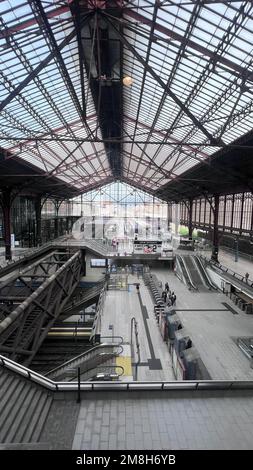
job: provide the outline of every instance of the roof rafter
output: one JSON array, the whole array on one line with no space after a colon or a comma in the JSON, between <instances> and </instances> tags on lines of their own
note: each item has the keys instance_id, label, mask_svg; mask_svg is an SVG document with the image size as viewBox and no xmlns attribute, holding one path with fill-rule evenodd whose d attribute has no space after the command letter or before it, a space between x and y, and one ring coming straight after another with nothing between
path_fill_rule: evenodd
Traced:
<instances>
[{"instance_id":1,"label":"roof rafter","mask_svg":"<svg viewBox=\"0 0 253 470\"><path fill-rule=\"evenodd\" d=\"M107 19L110 23L115 31L122 41L125 46L130 50L133 55L143 66L158 83L167 93L172 99L182 110L190 119L195 126L209 139L211 143L220 145L220 140L213 137L209 132L183 103L167 85L146 61L142 57L137 51L112 23L106 14L103 13L103 16L107 17Z\"/></svg>"}]
</instances>

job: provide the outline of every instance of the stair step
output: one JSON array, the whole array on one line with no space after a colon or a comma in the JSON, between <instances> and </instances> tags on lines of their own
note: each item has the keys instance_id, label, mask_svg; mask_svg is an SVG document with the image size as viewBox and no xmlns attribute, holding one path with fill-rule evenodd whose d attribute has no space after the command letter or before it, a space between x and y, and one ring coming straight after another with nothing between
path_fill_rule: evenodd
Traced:
<instances>
[{"instance_id":1,"label":"stair step","mask_svg":"<svg viewBox=\"0 0 253 470\"><path fill-rule=\"evenodd\" d=\"M9 411L8 406L9 399L14 396L14 398L17 397L18 399L18 395L21 389L23 384L19 383L19 381L15 377L11 377L11 380L8 381L8 385L6 385L5 389L2 395L2 397L0 403L0 418L1 426L3 426L3 423L5 418Z\"/></svg>"},{"instance_id":2,"label":"stair step","mask_svg":"<svg viewBox=\"0 0 253 470\"><path fill-rule=\"evenodd\" d=\"M35 393L33 399L32 406L29 407L25 416L22 422L22 426L19 431L15 436L15 442L29 442L32 436L40 417L41 412L47 399L47 393L41 389L35 388Z\"/></svg>"},{"instance_id":3,"label":"stair step","mask_svg":"<svg viewBox=\"0 0 253 470\"><path fill-rule=\"evenodd\" d=\"M34 413L34 400L36 393L36 388L30 384L30 389L27 389L26 393L25 398L22 403L23 404L19 403L19 407L15 415L10 423L9 428L2 442L20 442L20 435L22 435L24 427L24 420L26 423L26 417L31 408Z\"/></svg>"},{"instance_id":4,"label":"stair step","mask_svg":"<svg viewBox=\"0 0 253 470\"><path fill-rule=\"evenodd\" d=\"M1 414L2 400L6 392L9 388L11 385L11 384L15 379L15 377L8 373L6 369L5 368L5 373L2 374L1 378L0 389L1 393L0 412L0 416Z\"/></svg>"},{"instance_id":5,"label":"stair step","mask_svg":"<svg viewBox=\"0 0 253 470\"><path fill-rule=\"evenodd\" d=\"M8 394L8 401L4 410L1 416L1 424L2 428L0 432L0 442L4 442L8 434L10 429L16 421L16 418L21 408L29 393L30 389L30 384L26 384L25 382L19 382L17 387L12 395Z\"/></svg>"},{"instance_id":6,"label":"stair step","mask_svg":"<svg viewBox=\"0 0 253 470\"><path fill-rule=\"evenodd\" d=\"M43 406L41 406L41 410L39 418L36 424L36 426L29 440L31 442L36 442L39 440L41 435L51 407L53 400L52 396L47 395L45 400Z\"/></svg>"}]
</instances>

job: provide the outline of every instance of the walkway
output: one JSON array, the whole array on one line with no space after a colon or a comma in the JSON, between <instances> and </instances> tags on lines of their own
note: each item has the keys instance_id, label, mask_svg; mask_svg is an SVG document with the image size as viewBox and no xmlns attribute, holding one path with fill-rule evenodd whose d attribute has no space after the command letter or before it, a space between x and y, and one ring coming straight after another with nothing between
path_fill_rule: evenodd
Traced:
<instances>
[{"instance_id":1,"label":"walkway","mask_svg":"<svg viewBox=\"0 0 253 470\"><path fill-rule=\"evenodd\" d=\"M156 322L154 314L154 307L149 292L142 279L138 279L135 275L129 275L128 280L130 287L130 291L108 290L106 297L104 311L102 318L102 325L101 336L122 336L125 343L130 343L131 337L131 318L135 317L138 324L139 339L140 345L141 364L138 368L138 380L151 381L156 380L160 381L169 380L174 380L174 375L172 369L171 361L167 346L163 341ZM134 283L140 283L140 293L138 294ZM111 324L114 330L109 329Z\"/></svg>"},{"instance_id":2,"label":"walkway","mask_svg":"<svg viewBox=\"0 0 253 470\"><path fill-rule=\"evenodd\" d=\"M218 257L219 261L222 265L227 267L234 271L235 272L245 277L245 273L249 272L249 277L252 281L253 279L253 262L244 258L239 255L238 257L238 261L236 263L235 258L235 254L234 254L222 249L219 249L219 253ZM211 251L205 251L200 250L195 252L197 253L195 254L201 254L206 257L209 258L211 257Z\"/></svg>"},{"instance_id":3,"label":"walkway","mask_svg":"<svg viewBox=\"0 0 253 470\"><path fill-rule=\"evenodd\" d=\"M158 392L150 391L129 393L121 392L107 392L89 395L81 403L72 449L76 450L139 449L151 450L202 449L253 449L253 408L252 391L214 392Z\"/></svg>"},{"instance_id":4,"label":"walkway","mask_svg":"<svg viewBox=\"0 0 253 470\"><path fill-rule=\"evenodd\" d=\"M171 290L174 290L177 296L176 311L193 342L212 379L233 380L253 380L253 370L250 366L250 361L236 345L236 338L239 336L253 336L253 319L252 315L248 315L236 307L228 297L221 293L213 292L192 292L178 279L172 271L161 268L152 270L163 284L168 280Z\"/></svg>"}]
</instances>

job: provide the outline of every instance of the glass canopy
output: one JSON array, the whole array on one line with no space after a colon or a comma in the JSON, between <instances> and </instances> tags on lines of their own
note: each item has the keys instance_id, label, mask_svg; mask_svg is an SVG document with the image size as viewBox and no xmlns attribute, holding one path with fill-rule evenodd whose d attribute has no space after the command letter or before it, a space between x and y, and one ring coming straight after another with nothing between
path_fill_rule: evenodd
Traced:
<instances>
[{"instance_id":1,"label":"glass canopy","mask_svg":"<svg viewBox=\"0 0 253 470\"><path fill-rule=\"evenodd\" d=\"M2 0L1 4L0 35L0 147L5 150L5 159L17 157L43 171L46 179L52 176L73 186L81 193L118 179L153 194L164 185L183 175L185 171L202 162L208 162L213 153L252 130L253 56L253 2L180 0L156 1L147 0L111 1ZM117 156L121 161L120 174L115 174L110 162L110 151L104 142L99 115L91 90L89 70L83 66L78 39L81 29L71 7L76 4L87 9L82 16L83 23L99 6L105 22L111 22L111 11L106 6L111 6L120 12L114 16L115 34L122 43L121 75L132 79L130 86L122 86L123 105L122 110L121 148Z\"/></svg>"}]
</instances>

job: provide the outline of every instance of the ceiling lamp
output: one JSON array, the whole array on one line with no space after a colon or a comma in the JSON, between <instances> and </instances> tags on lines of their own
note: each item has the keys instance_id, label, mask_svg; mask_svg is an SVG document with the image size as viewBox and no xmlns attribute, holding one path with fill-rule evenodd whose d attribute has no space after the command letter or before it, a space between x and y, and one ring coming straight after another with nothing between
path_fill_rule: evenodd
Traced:
<instances>
[{"instance_id":1,"label":"ceiling lamp","mask_svg":"<svg viewBox=\"0 0 253 470\"><path fill-rule=\"evenodd\" d=\"M124 85L129 87L130 86L133 84L133 80L132 77L128 76L127 76L123 78L123 83Z\"/></svg>"}]
</instances>

